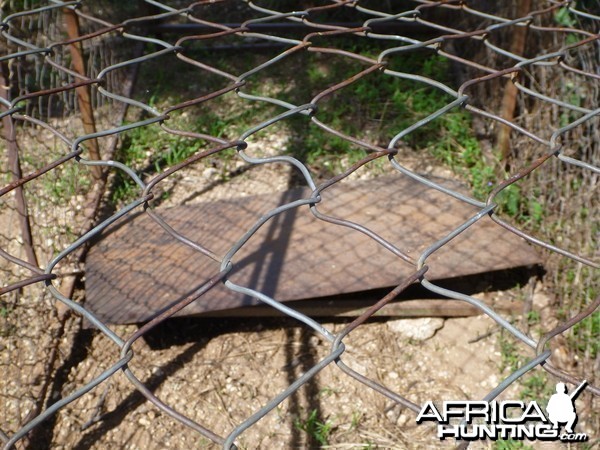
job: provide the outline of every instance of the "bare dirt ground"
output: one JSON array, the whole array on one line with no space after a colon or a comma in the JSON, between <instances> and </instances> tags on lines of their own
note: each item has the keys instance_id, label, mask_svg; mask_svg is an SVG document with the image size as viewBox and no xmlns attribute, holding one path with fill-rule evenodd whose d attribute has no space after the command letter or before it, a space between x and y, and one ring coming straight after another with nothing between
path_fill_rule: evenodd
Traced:
<instances>
[{"instance_id":1,"label":"bare dirt ground","mask_svg":"<svg viewBox=\"0 0 600 450\"><path fill-rule=\"evenodd\" d=\"M276 319L178 319L163 325L134 347L136 355L131 364L132 370L158 397L177 410L218 434L225 435L329 353L329 344L290 320ZM486 316L448 319L397 319L375 320L360 327L345 340L348 350L342 359L354 369L418 404L428 400L461 399L480 399L501 380L501 350L498 343L499 328ZM329 426L325 448L374 448L389 449L454 447L452 442L439 443L431 426L416 426L414 414L352 379L331 364L238 439L240 448L318 448L320 444L300 429L313 410L318 411L318 421ZM54 422L35 431L31 438L32 448L50 448L99 449L110 448L151 449L219 448L209 441L160 412L135 391L121 372L80 399L59 411ZM52 380L55 396L64 396L94 378L118 359L118 348L100 333L80 328L80 319L71 317L60 346L62 362ZM16 389L30 391L35 385L3 386L5 412L25 416L28 408L14 409L24 400L7 394ZM7 344L21 347L20 357L9 368L24 365L37 351L27 352L22 338L17 342L9 338ZM30 376L8 370L4 381L31 383ZM434 336L425 339L407 336L405 329L412 330L421 326ZM344 320L327 320L323 325L333 333L339 332L346 324ZM115 326L114 330L122 337L136 332L137 326ZM519 398L520 386L514 385L502 396L506 399ZM30 320L34 326L44 321L44 317L33 315ZM546 301L543 292L536 292L536 302ZM44 342L36 338L38 354ZM472 448L490 448L488 444Z\"/></svg>"},{"instance_id":2,"label":"bare dirt ground","mask_svg":"<svg viewBox=\"0 0 600 450\"><path fill-rule=\"evenodd\" d=\"M163 402L221 436L226 435L328 354L331 345L291 319L207 319L189 318L169 321L135 344L131 369ZM428 400L481 399L508 373L502 366L507 356L498 326L486 316L446 319L372 319L345 338L347 350L342 359L352 368L418 404ZM0 426L7 432L15 432L36 406L51 404L82 386L118 360L119 349L99 332L83 326L81 318L71 314L62 319L52 299L34 287L11 295L0 318L3 375L0 388L4 418ZM240 448L374 448L389 449L454 447L454 442L439 442L431 426L415 424L415 414L344 374L334 365L330 365L237 439ZM218 446L158 410L137 393L121 371L89 393L60 410L52 419L35 429L26 441L28 448L101 449L109 448L152 449L218 448ZM227 169L232 175L222 184L222 174L209 167L186 169L160 187L171 192L160 208L224 197L285 190L289 185L290 174L288 166L262 166L243 171L243 164L234 162ZM534 308L544 318L551 301L539 282L532 298ZM509 291L481 293L482 298L500 301L526 296L526 289L516 288ZM415 157L412 169L438 176L450 176L449 172ZM350 319L319 320L333 333L339 332ZM524 391L522 385L512 385L501 398L518 400ZM14 211L7 209L2 216L3 230L14 230ZM123 339L138 330L135 325L111 327ZM364 178L387 172L385 168L353 175ZM264 142L261 148L276 148L281 142ZM510 352L532 353L519 344ZM52 212L72 217L66 207ZM472 445L472 448L491 448L491 443ZM422 327L426 335L418 336L411 332ZM543 329L530 329L536 339ZM75 298L84 302L83 292L78 291ZM579 413L585 418L584 401ZM309 430L312 411L314 430Z\"/></svg>"},{"instance_id":3,"label":"bare dirt ground","mask_svg":"<svg viewBox=\"0 0 600 450\"><path fill-rule=\"evenodd\" d=\"M215 326L196 319L168 325L136 348L134 371L158 396L184 414L219 434L225 435L328 353L329 344L288 321L251 320L241 323L228 320ZM494 323L483 317L440 320L436 325L441 327L432 338L422 341L405 337L393 328L397 323L420 319L389 320L365 325L349 338L346 362L353 368L418 403L428 400L481 398L499 381L498 352L492 337L471 344L467 342L492 329ZM239 442L241 448L309 448L317 446L299 427L298 421L306 420L312 410L319 410L319 420L332 425L328 443L333 448L377 448L438 447L430 427L416 427L413 414L345 375L334 366L329 366L292 397L241 436ZM163 448L210 447L208 441L198 437L142 400L120 374L88 397L60 413L56 426L57 438L70 448L104 448L123 445L127 448ZM107 339L97 335L89 338L88 357L70 372L65 388L72 389L99 374L115 356ZM104 419L82 433L71 433L95 416L98 405ZM324 323L333 332L340 331L345 323ZM135 327L120 329L125 335L135 331Z\"/></svg>"}]
</instances>

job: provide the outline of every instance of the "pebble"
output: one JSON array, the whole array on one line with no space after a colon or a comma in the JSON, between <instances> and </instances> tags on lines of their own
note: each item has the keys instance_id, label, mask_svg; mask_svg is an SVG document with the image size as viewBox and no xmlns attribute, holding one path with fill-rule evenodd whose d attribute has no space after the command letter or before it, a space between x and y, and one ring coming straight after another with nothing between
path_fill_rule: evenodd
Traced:
<instances>
[{"instance_id":1,"label":"pebble","mask_svg":"<svg viewBox=\"0 0 600 450\"><path fill-rule=\"evenodd\" d=\"M395 320L387 322L387 327L394 333L399 334L403 337L420 341L426 340L432 337L438 329L442 328L444 323L444 319L438 318L420 318L416 319L405 319Z\"/></svg>"},{"instance_id":2,"label":"pebble","mask_svg":"<svg viewBox=\"0 0 600 450\"><path fill-rule=\"evenodd\" d=\"M202 176L206 179L211 180L215 178L218 173L218 171L216 168L210 167L208 168L207 168L203 171Z\"/></svg>"}]
</instances>

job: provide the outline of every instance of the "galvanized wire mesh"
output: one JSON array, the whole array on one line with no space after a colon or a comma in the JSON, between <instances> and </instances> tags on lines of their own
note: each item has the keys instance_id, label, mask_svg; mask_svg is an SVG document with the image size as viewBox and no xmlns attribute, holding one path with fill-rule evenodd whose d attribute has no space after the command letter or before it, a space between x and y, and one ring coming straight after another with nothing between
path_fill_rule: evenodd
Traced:
<instances>
[{"instance_id":1,"label":"galvanized wire mesh","mask_svg":"<svg viewBox=\"0 0 600 450\"><path fill-rule=\"evenodd\" d=\"M549 341L595 313L600 297L586 300L565 320L537 341L477 298L433 284L427 277L430 256L484 217L535 245L592 272L599 268L593 243L586 250L561 246L560 233L552 241L534 236L499 212L497 198L512 185L526 181L550 165L569 168L594 191L599 172L597 140L587 141L585 147L572 140L573 133L598 129L597 87L598 67L582 65L577 55L584 50L597 56L599 16L570 2L554 2L521 16L503 17L470 3L415 1L408 5L381 5L358 1L336 1L292 11L281 5L268 7L250 2L207 1L173 5L147 0L145 11L55 0L48 3L10 2L1 21L4 73L2 112L7 151L4 163L3 209L15 211L16 221L2 230L3 284L0 293L10 295L29 285L42 286L43 292L88 321L114 343L115 361L96 378L16 425L8 419L0 433L6 448L10 448L51 416L121 371L138 391L164 413L224 448L233 448L237 438L326 367L333 366L371 389L417 413L420 408L408 395L392 391L346 364L344 339L411 284L419 283L431 292L472 304L533 350L531 360L502 381L484 398L491 401L531 369L540 366L557 378L575 384L582 380L550 365ZM329 354L224 436L181 414L151 391L130 366L136 355L131 346L149 331L201 297L220 282L232 291L249 295L305 325L330 345ZM412 274L337 334L293 307L228 279L238 253L260 227L292 208L332 224L342 233L349 229L365 235L413 269ZM120 336L72 297L72 280L78 274L84 249L94 237L138 209L144 211L177 241L215 260L215 271L210 280L188 297L170 306L130 336ZM217 255L201 242L192 242L165 223L152 207L160 183L200 162L226 154L231 149L248 165L283 164L292 168L312 194L265 212L225 255ZM473 217L435 242L417 257L361 225L321 213L322 192L377 160L385 161L402 177L406 177L473 207ZM408 135L460 107L489 124L508 126L519 146L531 148L528 160L514 147L509 178L495 179L486 200L480 200L433 181L406 168L397 150ZM392 76L433 88L449 98L447 105L391 136L384 146L366 137L346 135L320 119L318 107L359 80ZM363 158L320 183L308 164L282 150L274 156L262 156L252 137L294 117L366 151ZM338 80L301 104L292 103L283 95L257 94L247 86L260 81L263 72L279 64L286 64L305 51L349 59L362 65L351 78ZM195 98L180 99L167 108L158 108L155 101L135 99L125 82L128 70L158 60L167 62L176 59L190 65L198 75L221 78L223 86ZM113 158L116 137L126 136L131 130L158 126L164 132L200 142L202 150L152 176L142 177L135 169ZM241 131L235 140L212 135L210 130L187 130L170 127L171 116L233 94L243 103L262 102L276 107L272 116ZM239 74L211 66L193 52L194 45L203 45L214 53L241 43L280 45L277 55ZM451 60L462 71L464 79L456 88L426 76L389 69L390 62L398 55L427 50ZM523 104L547 106L551 120L541 128L507 116L486 104L485 90L502 80ZM43 210L53 207L26 190L54 176L54 185L67 177L80 184L76 192L57 192L57 197L67 197L64 222L46 225ZM136 198L97 222L95 212L110 172L134 181ZM576 75L584 93L576 101L537 90L536 76L566 77ZM532 32L543 46L534 54L502 47L500 37L524 29ZM336 47L332 42L339 36L351 36L383 46L375 55ZM98 131L76 124L73 118L87 108L80 103L87 90ZM382 29L383 25L418 25L436 36L424 41L401 34L402 28ZM356 17L353 26L328 23L321 18L339 10ZM161 37L154 25L167 22L179 28L180 38ZM59 25L66 16L79 21L80 30L66 37ZM277 22L296 24L301 38L268 25ZM76 69L74 46L86 60L84 73ZM123 106L137 112L135 121L121 122ZM209 21L207 17L242 18L233 26L229 20ZM556 25L554 18L559 11L570 23ZM49 151L33 153L34 138ZM464 52L468 42L478 45L480 51ZM566 37L554 43L543 38L558 35ZM123 20L110 16L116 11L129 16ZM589 384L586 389L597 396L600 389ZM157 86L144 86L150 96ZM182 31L186 25L194 25L189 32Z\"/></svg>"}]
</instances>

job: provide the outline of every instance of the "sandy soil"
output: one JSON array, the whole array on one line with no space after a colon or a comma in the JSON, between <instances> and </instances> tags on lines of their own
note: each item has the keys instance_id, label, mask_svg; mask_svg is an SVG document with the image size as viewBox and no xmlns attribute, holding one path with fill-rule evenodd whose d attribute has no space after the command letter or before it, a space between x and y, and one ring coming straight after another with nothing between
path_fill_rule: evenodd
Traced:
<instances>
[{"instance_id":1,"label":"sandy soil","mask_svg":"<svg viewBox=\"0 0 600 450\"><path fill-rule=\"evenodd\" d=\"M129 366L139 379L164 402L218 435L225 436L331 352L329 343L292 319L178 319L165 323L134 345L135 356ZM414 319L374 319L356 329L344 341L347 347L342 360L359 372L419 405L427 400L480 399L509 373L501 368L503 357L532 353L519 343L507 351L496 323L484 315L466 318L434 319L425 324ZM102 334L86 326L75 314L62 317L51 297L37 286L3 296L3 312L0 316L0 345L3 376L0 381L0 399L3 411L0 428L9 435L30 418L37 405L46 407L89 382L119 359L119 349ZM353 379L331 364L236 439L240 448L372 448L389 449L454 447L454 442L439 442L431 425L416 426L415 414ZM143 399L120 371L86 395L62 409L28 436L27 448L86 449L156 449L219 448L213 442L171 418ZM232 160L229 165L213 167L209 164L184 170L159 185L159 192L166 192L161 208L212 199L285 190L293 182L287 165L266 165L246 170L243 162ZM78 213L78 198L69 203L42 207L34 212L36 223L50 223L58 216L71 223ZM404 162L413 170L450 179L449 172L407 152ZM18 253L14 212L9 205L1 215L3 238L13 243L8 248ZM73 236L49 231L53 240L41 241L41 254L49 258L57 248L63 248ZM546 318L550 300L539 282L532 298L534 309ZM522 298L529 293L525 288L508 291L483 293L488 298ZM265 157L282 144L278 137L255 143ZM320 320L331 333L340 332L350 319ZM357 173L352 178L367 178L388 172L387 166ZM124 340L136 331L136 325L111 327ZM502 397L515 400L523 394L523 385L512 385ZM322 431L310 433L304 431L314 410ZM554 324L547 322L531 331L536 337ZM417 329L425 329L424 336L406 335ZM492 448L492 443L472 445L472 448ZM583 399L580 412L583 418L588 402ZM75 300L84 301L83 292L77 290ZM314 439L320 433L324 442Z\"/></svg>"}]
</instances>

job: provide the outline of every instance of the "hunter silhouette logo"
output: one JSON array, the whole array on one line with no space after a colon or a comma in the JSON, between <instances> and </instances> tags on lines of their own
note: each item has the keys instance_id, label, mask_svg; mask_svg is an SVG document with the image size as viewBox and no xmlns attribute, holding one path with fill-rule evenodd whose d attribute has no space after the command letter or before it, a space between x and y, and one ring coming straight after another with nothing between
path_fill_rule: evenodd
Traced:
<instances>
[{"instance_id":1,"label":"hunter silhouette logo","mask_svg":"<svg viewBox=\"0 0 600 450\"><path fill-rule=\"evenodd\" d=\"M525 402L521 401L445 401L439 410L431 400L424 404L416 420L417 424L427 421L438 422L437 436L442 440L449 438L471 441L487 439L496 440L500 439L525 440L558 440L566 442L588 441L588 436L584 433L575 433L574 429L577 419L575 400L588 382L584 381L568 395L566 384L559 382L556 386L556 393L552 395L546 408L546 415L536 401ZM565 424L564 432L560 432L561 424Z\"/></svg>"},{"instance_id":2,"label":"hunter silhouette logo","mask_svg":"<svg viewBox=\"0 0 600 450\"><path fill-rule=\"evenodd\" d=\"M573 428L577 420L577 415L574 401L581 391L585 386L587 382L584 380L571 394L567 394L567 389L565 384L561 382L557 383L556 388L556 394L553 394L549 400L546 410L548 414L548 418L552 423L554 429L559 429L559 423L566 423L565 431L571 435L574 434Z\"/></svg>"}]
</instances>

